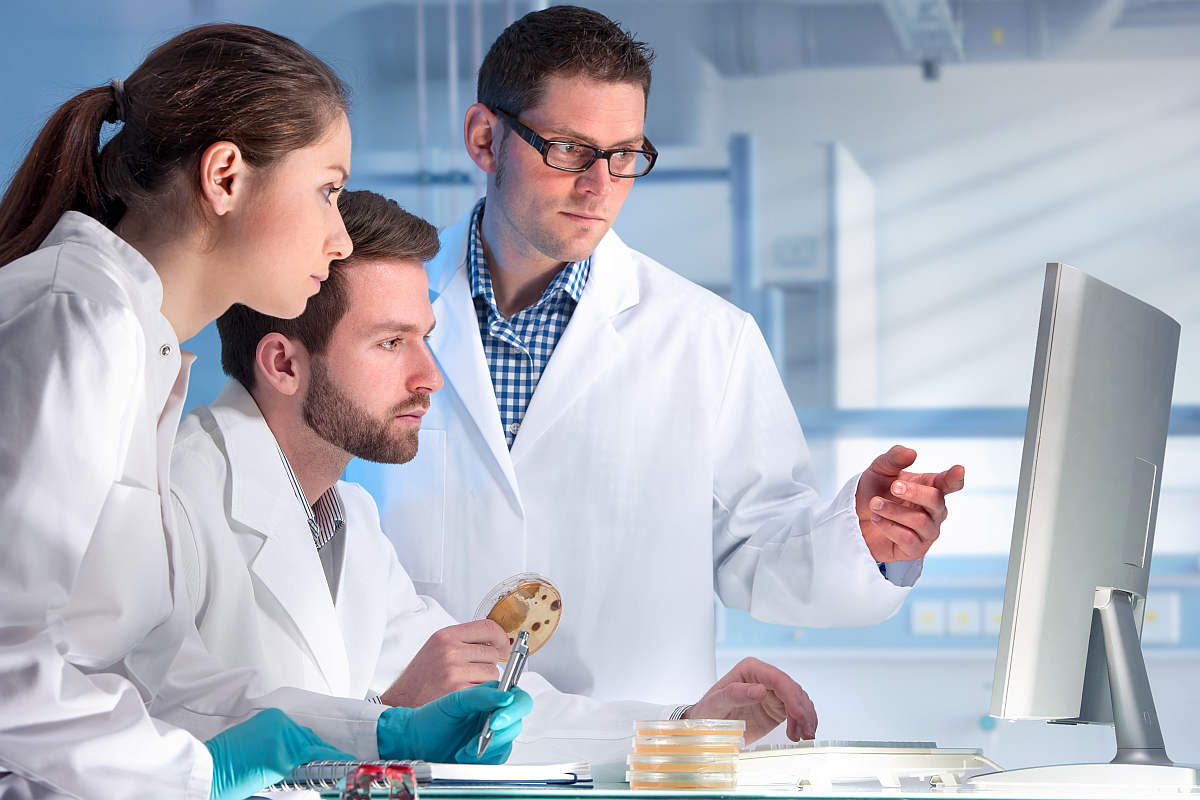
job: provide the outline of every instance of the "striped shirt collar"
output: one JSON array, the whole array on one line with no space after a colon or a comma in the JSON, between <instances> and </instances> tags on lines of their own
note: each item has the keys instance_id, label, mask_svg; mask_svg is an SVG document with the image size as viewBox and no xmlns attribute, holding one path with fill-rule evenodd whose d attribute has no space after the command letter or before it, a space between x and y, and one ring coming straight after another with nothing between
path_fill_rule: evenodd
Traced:
<instances>
[{"instance_id":1,"label":"striped shirt collar","mask_svg":"<svg viewBox=\"0 0 1200 800\"><path fill-rule=\"evenodd\" d=\"M281 448L277 449L292 487L305 512L316 549L319 551L344 529L345 519L344 508L336 484L323 493L314 506L310 507L300 483Z\"/></svg>"},{"instance_id":2,"label":"striped shirt collar","mask_svg":"<svg viewBox=\"0 0 1200 800\"><path fill-rule=\"evenodd\" d=\"M482 297L488 306L490 319L505 319L496 303L489 267L484 251L481 228L486 198L479 200L472 212L469 228L468 265L472 297ZM590 256L584 260L569 263L557 273L539 300L533 307L543 305L560 293L570 297L575 303L579 302L590 273Z\"/></svg>"}]
</instances>

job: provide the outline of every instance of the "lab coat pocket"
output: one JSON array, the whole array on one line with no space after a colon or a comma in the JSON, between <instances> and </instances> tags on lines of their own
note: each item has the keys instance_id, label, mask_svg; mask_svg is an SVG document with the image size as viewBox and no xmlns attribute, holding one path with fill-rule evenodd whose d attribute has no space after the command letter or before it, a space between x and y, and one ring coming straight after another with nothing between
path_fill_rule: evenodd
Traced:
<instances>
[{"instance_id":1,"label":"lab coat pocket","mask_svg":"<svg viewBox=\"0 0 1200 800\"><path fill-rule=\"evenodd\" d=\"M390 471L388 500L403 496L403 502L389 505L384 514L384 529L396 548L400 562L415 583L441 583L443 578L445 528L445 493L447 458L446 454L447 444L446 431L422 428L419 432L418 450L415 459Z\"/></svg>"},{"instance_id":2,"label":"lab coat pocket","mask_svg":"<svg viewBox=\"0 0 1200 800\"><path fill-rule=\"evenodd\" d=\"M159 494L151 489L114 482L101 511L63 614L72 660L82 665L97 668L108 666L126 655L156 627L170 616L173 606L170 588L170 574Z\"/></svg>"}]
</instances>

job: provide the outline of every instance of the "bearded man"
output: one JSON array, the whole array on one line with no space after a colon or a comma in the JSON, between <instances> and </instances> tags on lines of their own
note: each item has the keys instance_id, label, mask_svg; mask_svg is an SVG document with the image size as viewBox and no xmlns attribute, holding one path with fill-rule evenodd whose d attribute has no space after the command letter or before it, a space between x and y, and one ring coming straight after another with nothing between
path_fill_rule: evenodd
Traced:
<instances>
[{"instance_id":1,"label":"bearded man","mask_svg":"<svg viewBox=\"0 0 1200 800\"><path fill-rule=\"evenodd\" d=\"M219 320L223 368L232 378L212 405L192 410L182 424L172 455L172 487L182 562L174 567L186 585L204 645L230 669L247 668L257 672L264 691L284 686L398 706L416 706L498 677L497 661L509 650L505 632L489 619L459 623L434 600L418 595L399 555L382 532L376 502L362 487L339 479L351 457L396 464L414 459L422 417L443 381L425 340L435 323L422 262L438 252L435 228L375 193L349 191L338 203L355 248L350 258L332 264L329 279L297 320L279 320L237 305ZM521 685L537 700L533 713L490 747L491 760L559 760L624 761L633 720L677 717L686 707L700 716L744 719L749 743L786 721L792 739L814 736L817 715L805 691L781 670L748 658L700 696L681 693L675 702L605 701L557 691L537 672L525 672ZM163 709L166 719L186 718L186 709ZM507 712L525 712L523 696Z\"/></svg>"}]
</instances>

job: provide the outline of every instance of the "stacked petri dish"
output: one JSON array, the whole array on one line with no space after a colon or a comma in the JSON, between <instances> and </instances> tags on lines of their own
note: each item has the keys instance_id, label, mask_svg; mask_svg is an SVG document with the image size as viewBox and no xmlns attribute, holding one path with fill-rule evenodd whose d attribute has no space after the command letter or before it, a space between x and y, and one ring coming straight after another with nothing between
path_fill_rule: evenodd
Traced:
<instances>
[{"instance_id":1,"label":"stacked petri dish","mask_svg":"<svg viewBox=\"0 0 1200 800\"><path fill-rule=\"evenodd\" d=\"M742 748L745 724L742 720L698 720L653 720L636 722L633 749L627 760L629 767L626 777L631 789L734 789L737 784L737 757Z\"/></svg>"}]
</instances>

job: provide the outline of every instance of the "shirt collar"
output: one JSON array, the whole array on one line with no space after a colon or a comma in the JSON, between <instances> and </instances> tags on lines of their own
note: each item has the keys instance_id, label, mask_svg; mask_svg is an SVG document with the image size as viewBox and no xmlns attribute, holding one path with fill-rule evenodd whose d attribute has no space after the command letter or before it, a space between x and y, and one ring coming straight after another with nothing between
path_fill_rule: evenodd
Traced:
<instances>
[{"instance_id":1,"label":"shirt collar","mask_svg":"<svg viewBox=\"0 0 1200 800\"><path fill-rule=\"evenodd\" d=\"M336 484L332 486L320 496L314 506L310 507L300 484L281 447L279 454L293 489L305 512L316 548L320 550L340 532L344 526L344 508Z\"/></svg>"},{"instance_id":2,"label":"shirt collar","mask_svg":"<svg viewBox=\"0 0 1200 800\"><path fill-rule=\"evenodd\" d=\"M503 319L496 303L490 272L484 251L481 228L486 198L479 200L472 212L469 226L468 265L472 297L481 297L486 301L491 315ZM570 262L558 272L535 306L541 305L561 292L578 304L590 273L590 256L580 261Z\"/></svg>"}]
</instances>

